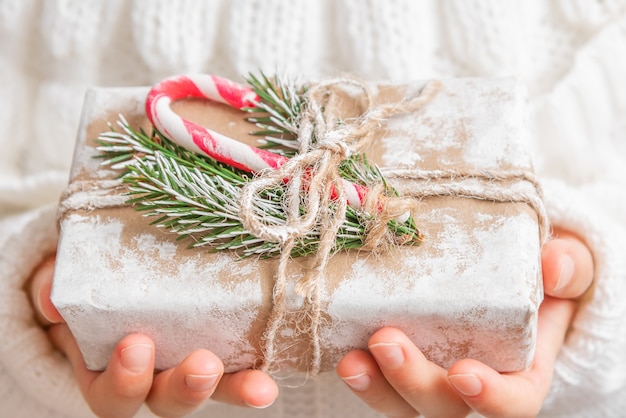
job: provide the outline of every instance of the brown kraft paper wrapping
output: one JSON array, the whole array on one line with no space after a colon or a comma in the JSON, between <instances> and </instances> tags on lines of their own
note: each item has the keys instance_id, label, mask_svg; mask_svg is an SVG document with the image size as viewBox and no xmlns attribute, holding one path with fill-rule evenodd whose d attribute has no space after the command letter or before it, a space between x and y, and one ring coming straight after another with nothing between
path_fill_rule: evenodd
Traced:
<instances>
[{"instance_id":1,"label":"brown kraft paper wrapping","mask_svg":"<svg viewBox=\"0 0 626 418\"><path fill-rule=\"evenodd\" d=\"M353 348L366 348L369 335L386 324L402 329L431 360L445 367L462 358L473 357L502 372L528 368L534 353L537 313L542 298L539 230L537 212L525 202L495 202L488 198L504 189L523 195L535 193L527 148L524 90L512 80L454 79L442 81L441 89L428 104L412 114L390 117L368 156L379 164L391 183L403 194L416 196L421 202L416 222L427 239L420 247L397 247L383 254L353 251L334 254L327 267L322 290L320 344L322 351L321 371L332 369L341 356ZM207 348L223 359L227 372L258 366L263 358L263 339L272 305L272 290L277 260L240 259L230 252L210 253L201 248L190 249L174 235L148 224L152 221L124 204L126 188L115 180L121 173L99 165L94 139L122 114L134 126L151 130L143 111L146 88L94 89L87 93L67 195L61 204L60 233L52 299L72 330L90 370L105 368L115 344L128 333L140 332L151 336L156 344L156 368L171 368L196 348ZM311 359L310 341L297 334L303 301L292 289L307 267L307 258L291 262L286 316L275 341L278 361L270 367L275 372L308 371ZM190 100L174 104L178 113L226 135L253 144L255 139L247 134L254 127L243 120L246 114L219 104ZM396 100L420 92L421 82L401 86L374 85L371 90L380 101ZM461 171L465 176L421 179L421 172ZM121 207L96 208L93 196L113 202ZM424 184L443 190L430 196L420 196ZM486 178L488 172L510 173L502 178Z\"/></svg>"}]
</instances>

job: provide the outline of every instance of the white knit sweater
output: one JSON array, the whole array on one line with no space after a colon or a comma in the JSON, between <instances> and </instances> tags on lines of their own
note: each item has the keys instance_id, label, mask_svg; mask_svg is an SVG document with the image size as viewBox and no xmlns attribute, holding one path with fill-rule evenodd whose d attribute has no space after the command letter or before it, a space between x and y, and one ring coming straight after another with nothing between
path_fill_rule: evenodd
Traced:
<instances>
[{"instance_id":1,"label":"white knit sweater","mask_svg":"<svg viewBox=\"0 0 626 418\"><path fill-rule=\"evenodd\" d=\"M559 356L552 390L545 404L543 415L565 417L619 417L626 411L626 153L626 2L618 0L505 1L501 0L416 1L410 0L261 0L145 0L0 0L0 233L0 417L90 417L72 378L69 364L53 350L31 317L32 313L22 286L36 264L57 245L54 206L67 178L84 93L87 86L149 85L168 75L187 72L208 72L232 78L256 69L297 73L304 79L350 71L368 79L404 80L456 76L516 76L529 86L536 166L543 182L549 213L554 223L579 233L592 249L596 264L595 290L589 303L582 306ZM210 404L196 416L269 417L375 417L331 374L298 389L284 389L277 403L265 412Z\"/></svg>"}]
</instances>

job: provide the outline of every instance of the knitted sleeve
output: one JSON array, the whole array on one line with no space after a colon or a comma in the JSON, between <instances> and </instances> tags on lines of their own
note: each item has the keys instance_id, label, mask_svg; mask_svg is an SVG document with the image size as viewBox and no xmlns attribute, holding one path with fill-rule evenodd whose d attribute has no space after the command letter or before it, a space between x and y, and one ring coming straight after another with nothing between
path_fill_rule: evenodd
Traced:
<instances>
[{"instance_id":1,"label":"knitted sleeve","mask_svg":"<svg viewBox=\"0 0 626 418\"><path fill-rule=\"evenodd\" d=\"M574 188L566 186L561 182L554 181L544 184L547 204L552 223L582 236L592 252L595 265L594 283L591 295L582 302L573 322L565 344L558 356L552 389L544 407L545 416L593 417L598 416L620 416L626 405L626 316L626 222L614 211L619 207L626 207L625 185L621 184L621 193L616 193L617 184L613 185L605 183Z\"/></svg>"},{"instance_id":2,"label":"knitted sleeve","mask_svg":"<svg viewBox=\"0 0 626 418\"><path fill-rule=\"evenodd\" d=\"M626 289L626 140L623 127L626 120L626 98L622 93L626 87L626 62L614 58L626 54L626 16L622 13L600 25L591 25L602 17L582 7L582 2L564 3L560 5L566 13L569 24L586 28L588 39L576 52L568 72L545 94L534 99L531 118L537 139L538 166L542 175L555 179L544 184L544 192L552 223L582 236L593 253L595 268L593 292L580 306L565 344L558 357L553 386L544 408L545 416L597 417L602 416L621 416L626 406Z\"/></svg>"},{"instance_id":3,"label":"knitted sleeve","mask_svg":"<svg viewBox=\"0 0 626 418\"><path fill-rule=\"evenodd\" d=\"M57 236L55 221L56 207L52 205L16 216L5 218L0 224L0 324L0 363L21 390L21 394L32 403L39 403L51 409L78 417L90 416L76 386L70 365L63 356L54 349L47 338L43 329L35 322L27 294L23 288L36 266L48 255L55 251Z\"/></svg>"},{"instance_id":4,"label":"knitted sleeve","mask_svg":"<svg viewBox=\"0 0 626 418\"><path fill-rule=\"evenodd\" d=\"M42 260L55 251L58 237L56 226L56 202L15 216L3 219L0 223L0 336L0 373L6 372L16 387L0 387L0 415L10 413L17 418L30 416L29 411L34 410L38 416L51 416L85 418L92 415L77 386L71 366L65 357L52 346L43 329L34 319L29 297L24 288L32 273ZM11 411L2 408L17 400L18 409ZM138 417L154 416L144 407L139 412ZM10 399L3 399L5 389L10 389Z\"/></svg>"}]
</instances>

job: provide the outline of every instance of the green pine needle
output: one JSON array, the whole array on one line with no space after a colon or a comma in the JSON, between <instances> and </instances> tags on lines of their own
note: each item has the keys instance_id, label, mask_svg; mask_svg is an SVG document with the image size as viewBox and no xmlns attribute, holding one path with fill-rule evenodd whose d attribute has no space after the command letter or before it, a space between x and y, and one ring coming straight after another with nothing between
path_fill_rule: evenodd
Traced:
<instances>
[{"instance_id":1,"label":"green pine needle","mask_svg":"<svg viewBox=\"0 0 626 418\"><path fill-rule=\"evenodd\" d=\"M154 218L153 225L179 235L180 239L190 240L192 247L207 247L213 251L229 250L236 251L241 257L258 256L265 258L279 255L280 245L274 242L266 242L256 237L244 228L239 215L238 194L244 184L250 180L249 174L204 156L190 152L166 138L156 130L151 134L131 128L121 115L118 124L121 131L112 128L99 136L97 140L102 165L121 170L123 180L128 186L128 203L145 216ZM298 147L296 134L299 115L304 105L302 95L304 91L278 79L272 80L262 74L258 76L250 75L248 82L262 100L258 106L247 110L256 115L248 119L259 127L258 135L266 136L267 146L279 148L284 155L293 155ZM373 219L373 215L348 207L345 220L338 232L334 250L357 249L364 245L368 225ZM365 186L383 182L387 195L395 197L396 193L385 181L377 167L369 163L365 155L356 155L344 161L340 167L340 175L351 182ZM256 208L269 226L285 225L286 219L283 204L284 189L278 188L264 191ZM389 229L402 243L418 246L424 239L411 217L403 223L393 220L388 222ZM314 230L298 241L292 252L293 257L309 255L317 251L321 231Z\"/></svg>"},{"instance_id":2,"label":"green pine needle","mask_svg":"<svg viewBox=\"0 0 626 418\"><path fill-rule=\"evenodd\" d=\"M263 149L269 149L273 152L290 157L294 156L299 148L297 137L299 118L304 106L303 96L306 91L306 87L296 87L296 83L285 81L278 77L272 80L261 72L259 76L250 73L246 81L261 100L255 107L244 108L243 110L254 114L246 119L257 126L259 130L252 132L252 135L263 137L260 141Z\"/></svg>"}]
</instances>

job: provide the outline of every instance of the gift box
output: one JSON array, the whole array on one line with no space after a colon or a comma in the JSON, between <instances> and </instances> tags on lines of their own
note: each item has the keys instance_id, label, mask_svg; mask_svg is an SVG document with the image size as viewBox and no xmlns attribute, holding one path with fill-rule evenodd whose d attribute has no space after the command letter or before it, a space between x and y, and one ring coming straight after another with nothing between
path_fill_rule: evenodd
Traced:
<instances>
[{"instance_id":1,"label":"gift box","mask_svg":"<svg viewBox=\"0 0 626 418\"><path fill-rule=\"evenodd\" d=\"M542 299L540 251L541 241L541 205L527 148L524 88L511 79L442 79L439 91L421 109L387 119L368 153L391 183L403 196L412 196L420 202L415 221L426 238L420 246L398 246L384 252L343 251L333 255L325 269L320 290L318 329L314 337L299 331L306 328L305 301L294 289L294 284L310 267L305 256L289 263L284 313L272 343L273 356L270 370L277 373L309 372L315 347L319 351L321 371L330 370L348 350L367 347L367 341L374 331L386 325L402 328L429 359L445 367L462 358L475 358L502 372L526 369L534 355L538 309ZM139 332L151 336L156 344L156 369L173 367L194 349L208 348L223 360L227 372L261 366L267 355L268 320L272 311L277 259L240 258L235 252L191 248L173 234L150 225L151 220L127 205L126 187L119 179L120 172L100 164L94 140L123 114L131 126L151 130L143 110L147 88L96 88L87 92L68 189L61 202L59 217L60 238L51 299L67 322L90 369L104 369L116 343L127 334ZM243 142L255 145L245 113L210 101L188 100L174 103L175 111ZM424 87L424 81L401 85L371 84L374 100L390 102L414 95ZM350 108L350 96L343 99Z\"/></svg>"}]
</instances>

